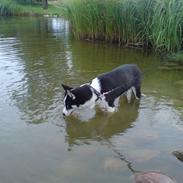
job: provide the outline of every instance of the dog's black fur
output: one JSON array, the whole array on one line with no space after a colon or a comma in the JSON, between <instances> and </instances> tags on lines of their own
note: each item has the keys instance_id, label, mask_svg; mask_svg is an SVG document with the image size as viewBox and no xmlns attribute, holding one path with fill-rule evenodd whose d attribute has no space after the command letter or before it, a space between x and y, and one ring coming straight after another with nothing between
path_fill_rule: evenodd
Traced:
<instances>
[{"instance_id":1,"label":"dog's black fur","mask_svg":"<svg viewBox=\"0 0 183 183\"><path fill-rule=\"evenodd\" d=\"M69 115L71 113L67 111L69 111L73 110L73 107L78 107L82 105L93 108L99 99L105 101L110 109L115 107L115 100L121 95L126 93L127 91L132 90L136 98L140 98L141 96L141 72L137 65L131 64L127 64L116 68L110 72L105 73L100 75L96 78L92 80L91 84L86 84L79 86L81 87L74 88L64 85L62 85L65 91L65 95L64 102L65 107L63 111L64 116L65 115Z\"/></svg>"}]
</instances>

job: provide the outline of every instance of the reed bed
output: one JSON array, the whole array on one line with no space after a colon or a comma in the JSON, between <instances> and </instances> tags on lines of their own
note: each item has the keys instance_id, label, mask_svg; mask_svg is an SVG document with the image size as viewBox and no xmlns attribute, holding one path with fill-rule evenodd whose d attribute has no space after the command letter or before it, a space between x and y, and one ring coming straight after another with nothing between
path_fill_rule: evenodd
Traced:
<instances>
[{"instance_id":1,"label":"reed bed","mask_svg":"<svg viewBox=\"0 0 183 183\"><path fill-rule=\"evenodd\" d=\"M31 0L0 0L0 16L34 16L51 15L49 16L55 15L59 16L62 15L62 10L63 8L61 4L63 3L61 2L63 1L59 0L55 3L51 1L49 3L48 9L46 10L42 8L42 6L41 2L39 2Z\"/></svg>"},{"instance_id":2,"label":"reed bed","mask_svg":"<svg viewBox=\"0 0 183 183\"><path fill-rule=\"evenodd\" d=\"M11 0L0 0L0 15L3 16L11 16L16 14L19 13L21 8L19 7L15 1Z\"/></svg>"},{"instance_id":3,"label":"reed bed","mask_svg":"<svg viewBox=\"0 0 183 183\"><path fill-rule=\"evenodd\" d=\"M140 47L149 47L157 51L163 51L174 52L183 48L182 40L183 36L182 30L183 28L183 0L65 0L64 3L65 10L64 13L65 17L70 21L75 38L81 39L102 40L110 42L115 42L121 45L133 46Z\"/></svg>"}]
</instances>

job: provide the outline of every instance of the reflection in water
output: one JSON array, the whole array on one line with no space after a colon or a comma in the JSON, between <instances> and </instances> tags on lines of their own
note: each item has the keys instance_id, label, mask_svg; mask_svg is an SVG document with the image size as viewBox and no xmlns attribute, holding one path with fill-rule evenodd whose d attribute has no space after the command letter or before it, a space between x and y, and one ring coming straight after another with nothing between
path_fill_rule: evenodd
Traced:
<instances>
[{"instance_id":1,"label":"reflection in water","mask_svg":"<svg viewBox=\"0 0 183 183\"><path fill-rule=\"evenodd\" d=\"M92 119L86 122L80 120L73 117L69 117L66 121L66 130L68 135L67 139L70 146L71 146L76 143L77 144L80 142L85 143L89 143L90 140L99 140L97 141L110 139L112 136L124 133L128 128L132 127L133 122L135 122L138 116L138 111L139 103L134 101L134 103L132 104L123 104L122 108L121 106L119 110L119 111L115 113L115 115L111 114L107 114L103 112L99 111L97 115Z\"/></svg>"},{"instance_id":2,"label":"reflection in water","mask_svg":"<svg viewBox=\"0 0 183 183\"><path fill-rule=\"evenodd\" d=\"M182 163L172 156L172 152L177 149L182 149L183 113L183 79L182 70L163 70L157 56L133 50L119 48L113 45L94 44L89 42L75 41L70 38L68 23L60 19L50 18L0 18L0 117L0 125L1 129L0 138L0 148L1 152L0 161L0 182L7 183L12 182L16 183L33 182L58 183L62 182L67 183L120 182L131 183L130 175L136 170L140 171L151 170L159 170L173 176L181 182L183 180L182 173ZM144 74L142 85L142 90L145 95L140 101L129 104L122 99L119 111L113 114L104 113L99 110L94 111L88 110L80 110L77 117L63 118L61 114L64 92L60 83L65 83L74 86L89 82L98 75L126 63L136 63L140 67Z\"/></svg>"},{"instance_id":3,"label":"reflection in water","mask_svg":"<svg viewBox=\"0 0 183 183\"><path fill-rule=\"evenodd\" d=\"M132 173L136 172L134 169L133 164L116 148L115 144L112 143L110 139L111 139L115 136L123 136L129 128L133 127L133 123L135 123L138 117L139 109L139 102L133 99L130 104L122 98L120 110L114 114L106 113L102 112L99 108L93 118L86 121L81 118L77 118L73 116L66 118L66 123L67 141L69 145L69 151L72 151L73 146L84 145L82 144L90 145L94 141L100 141L113 151L114 158L110 158L105 160L104 167L107 169L111 169L115 170L120 169L128 169ZM121 162L118 161L120 158Z\"/></svg>"},{"instance_id":4,"label":"reflection in water","mask_svg":"<svg viewBox=\"0 0 183 183\"><path fill-rule=\"evenodd\" d=\"M23 77L19 79L16 76L16 81L8 80L9 84L19 83L19 87L17 87L12 91L12 99L16 101L21 111L25 113L24 117L27 118L26 120L32 123L41 123L47 119L49 115L61 110L59 106L61 101L59 96L62 96L60 89L61 82L65 74L65 73L59 71L65 70L67 72L67 60L65 63L65 58L68 57L68 41L66 38L68 33L67 29L67 22L62 21L58 19L35 19L30 19L30 22L25 26L16 26L16 31L20 33L18 37L20 41L15 43L11 46L9 42L6 37L6 43L12 47L8 48L3 45L2 53L6 53L5 49L13 50L12 54L17 58L12 58L22 67L17 70L22 73ZM8 62L10 70L12 66L10 62ZM16 51L17 49L22 54L17 54ZM54 73L54 76L50 75L50 73ZM50 37L49 34L53 34ZM52 36L55 36L54 40ZM10 54L8 51L8 56ZM70 60L68 62L72 61Z\"/></svg>"}]
</instances>

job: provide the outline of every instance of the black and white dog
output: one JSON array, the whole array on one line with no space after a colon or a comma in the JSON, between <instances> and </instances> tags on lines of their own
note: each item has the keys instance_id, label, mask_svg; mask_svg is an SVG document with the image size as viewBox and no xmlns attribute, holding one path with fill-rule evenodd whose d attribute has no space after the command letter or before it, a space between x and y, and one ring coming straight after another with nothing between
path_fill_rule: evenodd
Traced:
<instances>
[{"instance_id":1,"label":"black and white dog","mask_svg":"<svg viewBox=\"0 0 183 183\"><path fill-rule=\"evenodd\" d=\"M94 108L96 104L100 104L100 107L104 108L109 112L114 112L118 103L119 99L120 96L124 94L126 95L128 100L130 100L131 96L132 92L133 93L136 99L140 99L141 95L141 72L137 65L131 64L127 64L118 67L111 71L100 75L98 77L94 78L90 84L84 84L78 87L74 88L67 86L63 84L62 85L65 91L64 103L63 116L67 116L71 114L75 108L77 108L81 106L85 107Z\"/></svg>"}]
</instances>

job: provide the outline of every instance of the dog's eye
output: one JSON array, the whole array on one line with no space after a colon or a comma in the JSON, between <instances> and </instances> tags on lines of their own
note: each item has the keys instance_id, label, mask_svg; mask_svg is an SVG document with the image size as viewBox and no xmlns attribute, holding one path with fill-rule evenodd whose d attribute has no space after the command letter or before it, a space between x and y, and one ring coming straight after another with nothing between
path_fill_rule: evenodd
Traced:
<instances>
[{"instance_id":1,"label":"dog's eye","mask_svg":"<svg viewBox=\"0 0 183 183\"><path fill-rule=\"evenodd\" d=\"M72 109L72 106L68 105L66 105L66 109Z\"/></svg>"}]
</instances>

